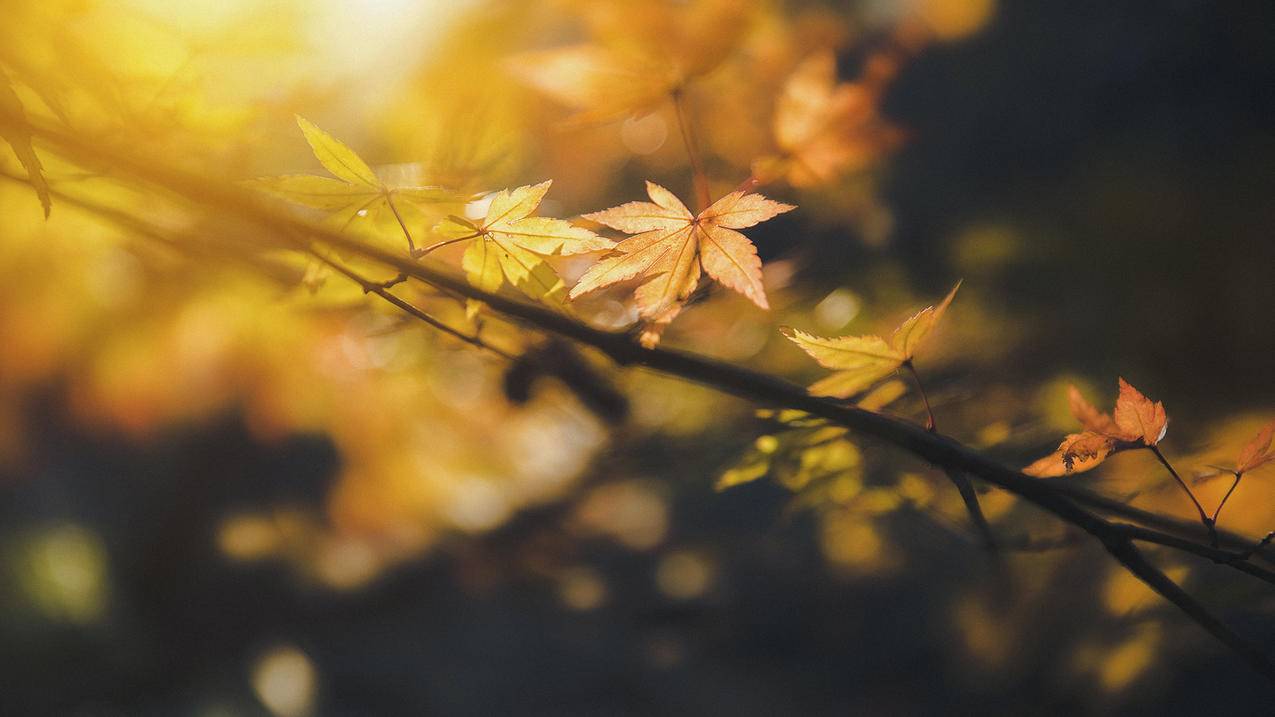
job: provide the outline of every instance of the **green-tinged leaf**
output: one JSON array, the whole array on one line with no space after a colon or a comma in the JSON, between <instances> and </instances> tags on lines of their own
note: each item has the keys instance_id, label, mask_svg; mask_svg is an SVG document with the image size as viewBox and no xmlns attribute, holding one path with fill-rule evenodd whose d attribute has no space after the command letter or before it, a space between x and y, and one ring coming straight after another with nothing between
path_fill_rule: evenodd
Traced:
<instances>
[{"instance_id":1,"label":"green-tinged leaf","mask_svg":"<svg viewBox=\"0 0 1275 717\"><path fill-rule=\"evenodd\" d=\"M865 410L878 411L903 396L908 390L906 383L900 380L890 380L875 388L858 401L857 405Z\"/></svg>"},{"instance_id":2,"label":"green-tinged leaf","mask_svg":"<svg viewBox=\"0 0 1275 717\"><path fill-rule=\"evenodd\" d=\"M782 333L823 366L838 371L814 384L809 389L815 395L848 398L869 388L912 360L915 352L945 313L962 283L958 283L938 306L928 307L909 318L895 331L891 343L879 336L849 336L830 338L816 336L786 327L780 329ZM871 397L870 403L879 408L901 396L903 392L895 387L892 397L885 393Z\"/></svg>"},{"instance_id":3,"label":"green-tinged leaf","mask_svg":"<svg viewBox=\"0 0 1275 717\"><path fill-rule=\"evenodd\" d=\"M800 491L816 481L858 470L861 466L862 457L857 447L849 441L841 439L831 440L811 437L806 445L797 449L797 460L779 473L778 478L780 483L791 490Z\"/></svg>"},{"instance_id":4,"label":"green-tinged leaf","mask_svg":"<svg viewBox=\"0 0 1275 717\"><path fill-rule=\"evenodd\" d=\"M770 471L772 457L779 446L779 441L774 436L764 435L756 439L752 448L744 454L736 464L729 468L721 474L715 484L715 489L721 491L762 478Z\"/></svg>"},{"instance_id":5,"label":"green-tinged leaf","mask_svg":"<svg viewBox=\"0 0 1275 717\"><path fill-rule=\"evenodd\" d=\"M906 359L910 360L932 331L938 324L953 300L962 283L958 282L938 305L925 308L905 321L895 332L892 338L892 347Z\"/></svg>"},{"instance_id":6,"label":"green-tinged leaf","mask_svg":"<svg viewBox=\"0 0 1275 717\"><path fill-rule=\"evenodd\" d=\"M832 374L816 382L809 387L810 393L817 396L823 396L839 398L848 398L865 391L879 381L890 375L897 369L897 365L874 365L851 371L840 371Z\"/></svg>"},{"instance_id":7,"label":"green-tinged leaf","mask_svg":"<svg viewBox=\"0 0 1275 717\"><path fill-rule=\"evenodd\" d=\"M351 149L304 118L298 115L296 119L315 156L325 168L335 176L348 182L380 190L382 185L373 170Z\"/></svg>"},{"instance_id":8,"label":"green-tinged leaf","mask_svg":"<svg viewBox=\"0 0 1275 717\"><path fill-rule=\"evenodd\" d=\"M759 437L751 448L730 468L719 477L715 488L721 490L771 475L776 482L792 491L805 491L816 483L847 476L859 481L862 465L862 456L856 445L848 439L846 428L819 422Z\"/></svg>"},{"instance_id":9,"label":"green-tinged leaf","mask_svg":"<svg viewBox=\"0 0 1275 717\"><path fill-rule=\"evenodd\" d=\"M833 338L818 337L802 331L784 327L781 332L824 367L844 371L855 371L867 368L889 365L893 370L903 363L904 356L889 345L880 336L849 336Z\"/></svg>"}]
</instances>

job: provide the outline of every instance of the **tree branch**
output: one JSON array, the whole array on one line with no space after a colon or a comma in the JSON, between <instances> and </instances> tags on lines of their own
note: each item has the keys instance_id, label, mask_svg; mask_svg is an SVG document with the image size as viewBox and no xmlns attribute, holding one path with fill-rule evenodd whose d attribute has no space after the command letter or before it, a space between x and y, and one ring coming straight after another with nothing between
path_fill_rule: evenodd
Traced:
<instances>
[{"instance_id":1,"label":"tree branch","mask_svg":"<svg viewBox=\"0 0 1275 717\"><path fill-rule=\"evenodd\" d=\"M327 244L380 263L413 278L482 301L496 311L541 329L595 348L619 364L640 366L697 383L761 404L802 410L895 446L943 469L967 473L1011 492L1097 538L1124 567L1237 654L1262 675L1275 682L1275 667L1258 649L1233 632L1141 555L1127 529L1100 518L1077 505L1086 493L1060 487L1065 484L1031 478L945 436L908 422L810 395L805 389L773 376L676 349L642 347L625 334L599 330L550 309L478 290L454 273L412 261L349 238L324 227L284 215L244 190L154 162L141 161L136 155L109 150L104 142L90 142L45 128L32 127L33 134L78 160L108 165L204 208L227 212L288 237L303 233ZM1150 516L1161 526L1182 528L1180 521L1128 508L1111 499L1100 498L1101 508L1113 514ZM1181 549L1186 541L1170 543L1161 539L1160 544ZM1161 534L1144 528L1140 540ZM20 120L0 115L0 126ZM1208 548L1194 545L1190 552Z\"/></svg>"}]
</instances>

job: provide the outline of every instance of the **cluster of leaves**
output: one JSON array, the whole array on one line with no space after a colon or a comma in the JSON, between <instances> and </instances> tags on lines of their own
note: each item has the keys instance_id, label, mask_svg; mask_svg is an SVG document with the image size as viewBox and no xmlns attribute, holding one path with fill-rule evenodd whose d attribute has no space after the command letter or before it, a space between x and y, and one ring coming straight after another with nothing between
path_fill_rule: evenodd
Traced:
<instances>
[{"instance_id":1,"label":"cluster of leaves","mask_svg":"<svg viewBox=\"0 0 1275 717\"><path fill-rule=\"evenodd\" d=\"M751 448L730 467L720 474L716 484L717 490L723 490L770 476L779 484L795 492L809 493L812 488L823 494L827 493L826 488L846 479L857 482L864 466L860 450L845 428L797 410L760 410L758 416L774 423L778 430L758 437ZM902 396L907 391L903 381L893 380L880 385L855 403L866 410L880 410Z\"/></svg>"},{"instance_id":2,"label":"cluster of leaves","mask_svg":"<svg viewBox=\"0 0 1275 717\"><path fill-rule=\"evenodd\" d=\"M902 397L907 391L907 384L893 376L905 368L917 379L913 359L946 313L960 287L959 281L939 304L923 308L904 321L894 332L889 340L877 335L825 338L787 327L782 332L821 365L835 372L810 386L811 394L846 399L857 397L856 405L867 410L879 411ZM741 460L721 476L717 487L726 488L773 474L780 483L798 491L825 473L835 474L838 468L829 466L823 455L845 440L843 429L798 412L783 412L776 417L785 430L761 438ZM933 416L926 416L932 429ZM849 466L839 468L843 473Z\"/></svg>"},{"instance_id":3,"label":"cluster of leaves","mask_svg":"<svg viewBox=\"0 0 1275 717\"><path fill-rule=\"evenodd\" d=\"M304 120L298 120L317 157L336 178L284 176L258 182L263 188L287 200L334 213L344 227L357 217L373 217L388 206L398 221L414 258L447 244L471 241L460 261L471 284L490 293L508 284L529 297L569 312L568 300L618 285L631 287L643 345L654 346L706 277L746 297L763 310L768 308L757 249L740 231L795 208L750 191L757 185L785 178L795 188L824 184L864 167L897 143L899 134L879 119L877 93L866 86L837 82L835 59L828 51L817 51L797 67L774 102L773 129L776 152L753 161L753 177L711 202L708 176L704 172L684 98L691 85L710 74L738 49L752 13L733 0L686 4L620 5L581 12L593 39L578 44L512 56L507 67L527 84L576 111L568 125L594 125L653 112L670 105L676 107L697 194L696 212L659 184L647 182L648 202L631 202L582 217L630 236L618 243L563 220L531 215L549 188L549 181L491 194L484 219L475 219L477 204L464 213L452 213L432 225L433 245L419 250L394 201L443 204L458 197L442 187L389 186L347 147ZM569 291L552 257L604 252Z\"/></svg>"},{"instance_id":4,"label":"cluster of leaves","mask_svg":"<svg viewBox=\"0 0 1275 717\"><path fill-rule=\"evenodd\" d=\"M1223 507L1233 494L1243 476L1275 461L1275 453L1271 452L1272 439L1275 434L1275 422L1269 423L1241 448L1232 468L1212 467L1220 474L1231 474L1235 481L1211 514L1206 511L1191 489L1157 448L1167 435L1169 419L1162 403L1148 398L1121 377L1118 381L1118 395L1114 411L1110 414L1101 411L1088 401L1075 385L1069 386L1069 402L1071 413L1081 425L1082 432L1067 435L1055 451L1025 467L1023 473L1044 478L1059 477L1092 470L1116 453L1136 449L1150 449L1189 498L1199 513L1202 522L1212 531Z\"/></svg>"},{"instance_id":5,"label":"cluster of leaves","mask_svg":"<svg viewBox=\"0 0 1275 717\"><path fill-rule=\"evenodd\" d=\"M1023 469L1025 473L1040 477L1053 477L1091 470L1099 465L1108 457L1117 452L1134 448L1157 446L1167 433L1168 419L1162 403L1153 402L1122 378L1118 380L1119 394L1113 415L1102 412L1086 400L1074 385L1069 387L1069 400L1071 411L1083 428L1082 432L1068 435L1054 453L1039 460Z\"/></svg>"}]
</instances>

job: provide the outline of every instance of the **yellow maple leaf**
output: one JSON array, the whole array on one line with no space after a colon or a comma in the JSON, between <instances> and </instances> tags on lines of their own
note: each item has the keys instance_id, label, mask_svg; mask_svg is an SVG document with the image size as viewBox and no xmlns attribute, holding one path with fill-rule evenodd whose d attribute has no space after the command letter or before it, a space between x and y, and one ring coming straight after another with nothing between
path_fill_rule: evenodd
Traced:
<instances>
[{"instance_id":1,"label":"yellow maple leaf","mask_svg":"<svg viewBox=\"0 0 1275 717\"><path fill-rule=\"evenodd\" d=\"M411 241L411 236L395 203L396 198L411 203L445 203L462 199L456 193L437 186L392 186L381 180L373 169L356 153L346 145L301 116L297 116L297 123L317 159L335 178L312 175L287 175L253 180L252 185L282 199L304 206L327 211L347 225L358 217L373 217L388 207Z\"/></svg>"},{"instance_id":2,"label":"yellow maple leaf","mask_svg":"<svg viewBox=\"0 0 1275 717\"><path fill-rule=\"evenodd\" d=\"M648 181L646 185L651 202L632 202L583 216L632 236L616 244L614 253L590 267L569 294L573 298L627 280L643 278L634 295L639 315L654 327L666 326L680 310L682 304L696 288L702 272L765 309L769 308L762 283L761 262L751 241L737 230L750 227L796 208L755 194L732 191L696 216L666 188ZM656 333L645 341L659 341Z\"/></svg>"},{"instance_id":3,"label":"yellow maple leaf","mask_svg":"<svg viewBox=\"0 0 1275 717\"><path fill-rule=\"evenodd\" d=\"M1081 433L1068 435L1053 453L1040 459L1023 469L1024 473L1039 477L1053 477L1091 470L1101 464L1107 457L1117 452L1141 446L1156 446L1167 432L1168 419L1162 402L1153 402L1122 378L1118 380L1119 394L1113 416L1099 410L1084 398L1075 386L1069 387L1069 403L1071 411L1085 430Z\"/></svg>"},{"instance_id":4,"label":"yellow maple leaf","mask_svg":"<svg viewBox=\"0 0 1275 717\"><path fill-rule=\"evenodd\" d=\"M563 220L532 215L553 183L549 181L498 192L492 199L484 219L477 223L452 215L435 226L433 231L449 243L471 240L462 257L462 267L472 285L488 292L497 292L506 281L531 298L558 305L564 304L566 293L565 285L544 258L553 255L570 255L611 249L615 242Z\"/></svg>"},{"instance_id":5,"label":"yellow maple leaf","mask_svg":"<svg viewBox=\"0 0 1275 717\"><path fill-rule=\"evenodd\" d=\"M878 112L878 96L866 86L856 83L838 83L835 58L831 52L822 52L803 61L791 75L777 101L773 123L775 142L780 151L779 156L762 158L754 162L754 176L764 182L783 176L793 186L804 187L828 182L847 172L864 168L901 142L902 133L882 120Z\"/></svg>"},{"instance_id":6,"label":"yellow maple leaf","mask_svg":"<svg viewBox=\"0 0 1275 717\"><path fill-rule=\"evenodd\" d=\"M573 124L602 123L653 110L690 81L714 69L736 45L748 18L745 4L736 0L711 0L707 2L685 3L664 1L619 3L610 7L586 6L584 11L597 41L515 55L506 65L519 80L578 112L567 121Z\"/></svg>"},{"instance_id":7,"label":"yellow maple leaf","mask_svg":"<svg viewBox=\"0 0 1275 717\"><path fill-rule=\"evenodd\" d=\"M811 394L847 398L865 390L910 362L943 316L953 300L962 282L958 282L939 304L925 308L910 317L897 328L889 341L880 336L847 336L831 338L819 337L786 326L781 331L822 366L837 371L809 387Z\"/></svg>"}]
</instances>

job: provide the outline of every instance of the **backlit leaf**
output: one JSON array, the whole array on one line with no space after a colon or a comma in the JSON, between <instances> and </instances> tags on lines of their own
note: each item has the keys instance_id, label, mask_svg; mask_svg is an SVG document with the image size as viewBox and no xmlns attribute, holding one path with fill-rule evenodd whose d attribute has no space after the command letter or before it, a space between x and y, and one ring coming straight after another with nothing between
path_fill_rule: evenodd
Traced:
<instances>
[{"instance_id":1,"label":"backlit leaf","mask_svg":"<svg viewBox=\"0 0 1275 717\"><path fill-rule=\"evenodd\" d=\"M1168 421L1163 404L1159 402L1153 402L1122 378L1119 378L1119 394L1114 413L1114 421L1127 440L1140 440L1148 446L1154 446L1162 440L1167 431Z\"/></svg>"},{"instance_id":2,"label":"backlit leaf","mask_svg":"<svg viewBox=\"0 0 1275 717\"><path fill-rule=\"evenodd\" d=\"M761 280L761 262L751 241L733 229L749 227L795 208L757 195L731 192L695 216L667 189L647 181L648 202L630 202L584 217L632 235L615 246L613 253L587 269L569 295L573 298L637 277L645 280L633 293L640 317L655 325L668 325L698 284L702 272L766 310L768 306ZM647 336L647 343L658 342L658 332Z\"/></svg>"},{"instance_id":3,"label":"backlit leaf","mask_svg":"<svg viewBox=\"0 0 1275 717\"><path fill-rule=\"evenodd\" d=\"M506 282L532 298L561 307L566 299L566 286L543 257L554 255L571 255L614 248L614 242L563 220L532 216L551 186L551 180L535 185L528 185L496 193L488 207L486 217L479 223L451 215L434 226L434 233L448 239L473 239L465 251L462 263L471 284L488 292L495 292Z\"/></svg>"},{"instance_id":4,"label":"backlit leaf","mask_svg":"<svg viewBox=\"0 0 1275 717\"><path fill-rule=\"evenodd\" d=\"M297 116L297 122L317 159L336 178L311 175L288 175L253 179L248 185L291 203L328 212L328 219L342 231L359 218L377 218L384 209L390 209L406 231L411 219L404 220L404 211L416 205L453 202L463 199L456 192L437 186L391 186L382 181L368 165L350 148L301 116Z\"/></svg>"},{"instance_id":5,"label":"backlit leaf","mask_svg":"<svg viewBox=\"0 0 1275 717\"><path fill-rule=\"evenodd\" d=\"M1081 433L1068 435L1055 452L1022 469L1024 473L1040 477L1053 477L1090 470L1098 466L1111 454L1141 446L1154 446L1163 438L1167 430L1168 419L1161 403L1151 401L1121 378L1119 382L1119 394L1114 417L1100 411L1085 399L1074 385L1069 388L1069 403L1072 412L1085 430Z\"/></svg>"},{"instance_id":6,"label":"backlit leaf","mask_svg":"<svg viewBox=\"0 0 1275 717\"><path fill-rule=\"evenodd\" d=\"M372 189L379 189L381 184L375 173L353 150L299 115L295 118L315 156L326 169L335 176L352 184L359 184Z\"/></svg>"},{"instance_id":7,"label":"backlit leaf","mask_svg":"<svg viewBox=\"0 0 1275 717\"><path fill-rule=\"evenodd\" d=\"M811 385L810 390L815 395L847 398L866 390L913 359L915 353L941 319L953 300L960 286L959 282L937 306L927 307L906 320L894 333L890 342L876 335L827 338L815 336L798 330L785 327L780 331L824 367L837 372Z\"/></svg>"},{"instance_id":8,"label":"backlit leaf","mask_svg":"<svg viewBox=\"0 0 1275 717\"><path fill-rule=\"evenodd\" d=\"M1270 452L1272 439L1275 434L1275 422L1271 422L1261 428L1254 438L1241 449L1236 461L1235 473L1240 474L1249 472L1275 460L1275 452Z\"/></svg>"}]
</instances>

